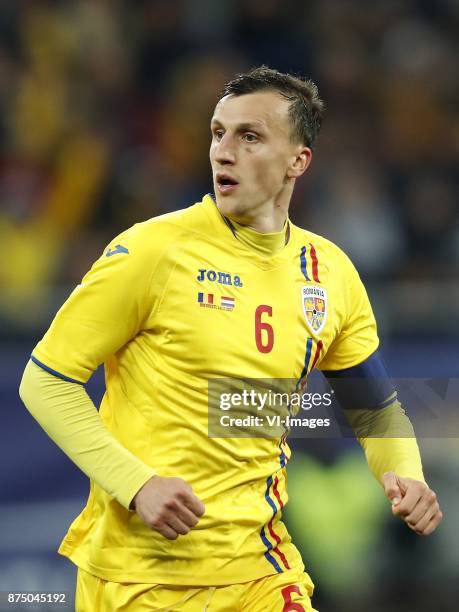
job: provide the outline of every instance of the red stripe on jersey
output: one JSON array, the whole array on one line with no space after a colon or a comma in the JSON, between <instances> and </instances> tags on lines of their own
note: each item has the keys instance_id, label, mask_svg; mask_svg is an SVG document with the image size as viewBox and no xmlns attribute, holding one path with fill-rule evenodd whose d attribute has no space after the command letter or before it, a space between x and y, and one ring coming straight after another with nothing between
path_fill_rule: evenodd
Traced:
<instances>
[{"instance_id":1,"label":"red stripe on jersey","mask_svg":"<svg viewBox=\"0 0 459 612\"><path fill-rule=\"evenodd\" d=\"M213 304L214 300L214 295L212 294L208 294L208 302L209 304Z\"/></svg>"},{"instance_id":2,"label":"red stripe on jersey","mask_svg":"<svg viewBox=\"0 0 459 612\"><path fill-rule=\"evenodd\" d=\"M318 261L316 252L314 247L312 243L310 243L310 253L312 265L312 270L313 280L320 283L319 277L318 274Z\"/></svg>"},{"instance_id":3,"label":"red stripe on jersey","mask_svg":"<svg viewBox=\"0 0 459 612\"><path fill-rule=\"evenodd\" d=\"M286 558L284 554L280 551L278 547L281 542L280 538L274 531L272 527L272 524L274 517L273 515L268 525L268 529L272 537L275 541L276 545L273 549L273 550L279 557L284 565L286 569L290 569L290 567Z\"/></svg>"},{"instance_id":4,"label":"red stripe on jersey","mask_svg":"<svg viewBox=\"0 0 459 612\"><path fill-rule=\"evenodd\" d=\"M280 495L277 488L278 483L278 479L279 478L275 477L273 488L273 491L276 498L279 504L281 509L283 508L283 503L281 499Z\"/></svg>"},{"instance_id":5,"label":"red stripe on jersey","mask_svg":"<svg viewBox=\"0 0 459 612\"><path fill-rule=\"evenodd\" d=\"M323 347L323 343L321 339L317 343L316 351L315 354L311 368L311 372L314 370L315 366L317 363L321 352Z\"/></svg>"}]
</instances>

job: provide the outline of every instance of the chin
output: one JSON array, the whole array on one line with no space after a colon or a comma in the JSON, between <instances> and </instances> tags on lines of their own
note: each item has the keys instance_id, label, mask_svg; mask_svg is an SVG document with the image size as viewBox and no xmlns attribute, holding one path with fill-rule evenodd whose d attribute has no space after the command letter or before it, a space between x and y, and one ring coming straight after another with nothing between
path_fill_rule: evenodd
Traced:
<instances>
[{"instance_id":1,"label":"chin","mask_svg":"<svg viewBox=\"0 0 459 612\"><path fill-rule=\"evenodd\" d=\"M233 195L228 194L224 196L218 193L216 195L216 201L219 209L222 214L226 216L237 216L245 212L242 203L240 203L238 198Z\"/></svg>"}]
</instances>

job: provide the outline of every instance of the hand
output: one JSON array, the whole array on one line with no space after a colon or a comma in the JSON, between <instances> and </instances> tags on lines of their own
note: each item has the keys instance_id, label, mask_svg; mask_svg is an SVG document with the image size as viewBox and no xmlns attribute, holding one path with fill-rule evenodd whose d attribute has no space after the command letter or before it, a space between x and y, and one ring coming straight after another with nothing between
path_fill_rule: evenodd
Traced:
<instances>
[{"instance_id":1,"label":"hand","mask_svg":"<svg viewBox=\"0 0 459 612\"><path fill-rule=\"evenodd\" d=\"M393 472L386 472L382 478L382 483L384 487L386 497L391 501L393 514L400 517L406 522L409 527L419 535L429 535L437 528L443 517L435 492L430 489L425 483L411 478L400 477Z\"/></svg>"},{"instance_id":2,"label":"hand","mask_svg":"<svg viewBox=\"0 0 459 612\"><path fill-rule=\"evenodd\" d=\"M194 495L191 486L180 478L155 476L147 481L134 497L131 505L144 523L152 529L157 531L169 540L175 540L179 534L186 535L198 522L200 517L204 514L205 508L201 501Z\"/></svg>"}]
</instances>

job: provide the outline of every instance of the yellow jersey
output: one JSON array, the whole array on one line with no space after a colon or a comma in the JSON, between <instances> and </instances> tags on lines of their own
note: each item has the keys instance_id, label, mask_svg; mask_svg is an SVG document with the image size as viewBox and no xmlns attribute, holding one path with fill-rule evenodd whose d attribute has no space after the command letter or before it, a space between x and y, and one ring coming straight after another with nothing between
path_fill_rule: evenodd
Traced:
<instances>
[{"instance_id":1,"label":"yellow jersey","mask_svg":"<svg viewBox=\"0 0 459 612\"><path fill-rule=\"evenodd\" d=\"M287 243L273 254L239 238L238 227L223 217L209 194L202 201L186 209L137 224L113 240L60 309L47 333L34 349L33 358L59 375L84 384L101 363L105 364L106 391L100 407L100 417L117 440L160 476L184 478L207 508L195 529L171 542L142 523L136 514L92 481L87 505L71 526L58 551L84 570L109 581L191 585L222 585L249 581L290 569L303 569L303 562L282 521L282 510L287 502L286 467L291 452L285 439L208 437L208 383L218 378L304 379L312 369L339 370L363 362L378 346L376 326L366 292L353 265L339 248L326 239L287 222Z\"/></svg>"}]
</instances>

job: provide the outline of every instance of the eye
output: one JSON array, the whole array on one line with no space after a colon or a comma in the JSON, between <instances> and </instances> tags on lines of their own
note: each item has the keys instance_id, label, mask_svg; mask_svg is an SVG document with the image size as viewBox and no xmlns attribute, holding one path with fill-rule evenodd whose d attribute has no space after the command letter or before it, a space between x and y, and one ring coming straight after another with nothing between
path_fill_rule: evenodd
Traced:
<instances>
[{"instance_id":1,"label":"eye","mask_svg":"<svg viewBox=\"0 0 459 612\"><path fill-rule=\"evenodd\" d=\"M223 135L223 130L219 129L215 129L214 131L213 129L213 135L215 139L215 140L220 141Z\"/></svg>"},{"instance_id":2,"label":"eye","mask_svg":"<svg viewBox=\"0 0 459 612\"><path fill-rule=\"evenodd\" d=\"M245 133L243 137L246 142L251 142L249 143L257 142L258 138L258 137L256 134L248 132L249 133Z\"/></svg>"}]
</instances>

